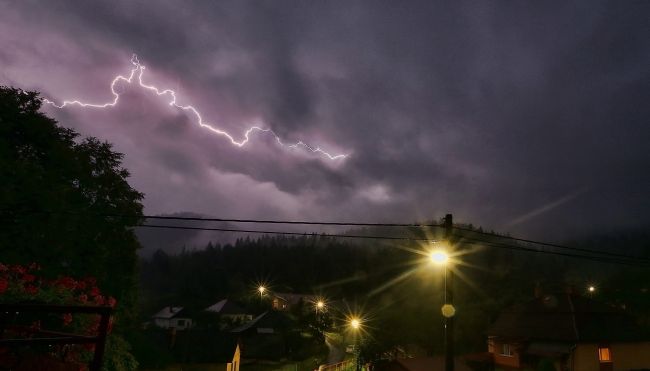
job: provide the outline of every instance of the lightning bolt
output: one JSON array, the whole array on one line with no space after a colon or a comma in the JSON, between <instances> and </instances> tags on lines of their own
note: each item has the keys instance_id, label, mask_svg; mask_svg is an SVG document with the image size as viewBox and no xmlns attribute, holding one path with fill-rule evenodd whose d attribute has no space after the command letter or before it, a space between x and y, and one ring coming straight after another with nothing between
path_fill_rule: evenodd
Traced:
<instances>
[{"instance_id":1,"label":"lightning bolt","mask_svg":"<svg viewBox=\"0 0 650 371\"><path fill-rule=\"evenodd\" d=\"M231 134L204 121L199 111L193 105L182 105L177 103L177 95L175 91L170 89L166 89L162 90L155 86L144 83L143 76L146 67L140 63L135 53L131 59L132 68L128 76L118 75L111 81L110 88L113 96L113 100L109 102L100 104L86 103L79 100L64 101L60 105L43 97L42 102L60 109L70 106L76 105L81 107L96 108L102 109L117 106L121 95L115 89L116 85L121 82L132 84L135 79L140 87L155 93L158 97L165 97L169 98L168 104L181 110L189 112L196 117L196 122L200 127L208 130L215 134L222 136L228 139L230 143L240 148L245 146L250 140L251 134L256 133L266 133L272 135L281 147L291 149L295 149L302 148L310 152L321 155L330 160L337 160L346 158L348 154L340 154L334 155L318 147L313 147L301 141L293 143L285 143L273 130L259 126L252 126L245 131L241 140L237 141Z\"/></svg>"}]
</instances>

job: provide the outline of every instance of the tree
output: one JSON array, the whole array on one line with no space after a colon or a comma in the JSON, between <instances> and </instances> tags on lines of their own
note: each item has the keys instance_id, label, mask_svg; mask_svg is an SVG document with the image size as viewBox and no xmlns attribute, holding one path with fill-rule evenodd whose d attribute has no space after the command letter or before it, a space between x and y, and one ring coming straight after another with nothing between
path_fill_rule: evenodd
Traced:
<instances>
[{"instance_id":1,"label":"tree","mask_svg":"<svg viewBox=\"0 0 650 371\"><path fill-rule=\"evenodd\" d=\"M83 139L73 130L59 126L57 122L39 111L42 103L37 92L28 92L18 89L0 86L0 186L0 261L7 263L41 263L44 275L94 276L104 292L117 298L119 307L128 311L135 303L137 251L140 246L131 227L142 219L142 195L127 183L128 171L121 167L122 154L114 152L110 144L91 137Z\"/></svg>"}]
</instances>

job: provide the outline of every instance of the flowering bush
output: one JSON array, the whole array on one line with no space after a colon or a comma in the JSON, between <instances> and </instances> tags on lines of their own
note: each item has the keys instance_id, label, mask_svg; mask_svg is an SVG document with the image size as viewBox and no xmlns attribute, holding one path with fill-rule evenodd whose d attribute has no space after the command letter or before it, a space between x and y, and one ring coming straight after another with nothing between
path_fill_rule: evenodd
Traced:
<instances>
[{"instance_id":1,"label":"flowering bush","mask_svg":"<svg viewBox=\"0 0 650 371\"><path fill-rule=\"evenodd\" d=\"M0 262L0 303L25 303L59 305L93 305L114 307L116 303L115 299L109 296L104 296L96 286L96 280L91 277L80 279L65 277L49 280L39 276L40 265L33 263L28 266L16 265L5 265ZM9 337L30 337L34 336L43 329L62 332L93 336L97 334L100 322L100 314L74 314L70 313L58 314L36 313L4 313L2 323L7 325L4 334ZM38 347L30 347L30 351L37 357L41 357L45 354L69 363L77 365L83 370L92 357L94 350L94 344L68 345ZM109 333L113 322L109 321ZM3 360L0 356L0 367Z\"/></svg>"}]
</instances>

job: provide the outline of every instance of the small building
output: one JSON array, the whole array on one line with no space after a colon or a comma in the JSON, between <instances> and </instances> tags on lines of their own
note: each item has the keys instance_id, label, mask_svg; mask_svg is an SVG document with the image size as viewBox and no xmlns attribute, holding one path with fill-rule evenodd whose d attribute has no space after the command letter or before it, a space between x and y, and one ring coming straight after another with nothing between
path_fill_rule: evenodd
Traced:
<instances>
[{"instance_id":1,"label":"small building","mask_svg":"<svg viewBox=\"0 0 650 371\"><path fill-rule=\"evenodd\" d=\"M169 307L165 307L151 317L156 326L161 328L168 329L184 330L192 327L193 323L192 319L189 317L183 307L167 306Z\"/></svg>"},{"instance_id":2,"label":"small building","mask_svg":"<svg viewBox=\"0 0 650 371\"><path fill-rule=\"evenodd\" d=\"M223 328L233 325L240 325L250 321L253 319L253 315L239 305L232 301L227 299L224 299L206 308L204 311L210 314L218 315L220 326Z\"/></svg>"},{"instance_id":3,"label":"small building","mask_svg":"<svg viewBox=\"0 0 650 371\"><path fill-rule=\"evenodd\" d=\"M318 299L318 297L314 295L299 294L287 293L273 293L272 306L274 310L283 311L287 311L302 305L304 308L308 308L309 305L313 305Z\"/></svg>"},{"instance_id":4,"label":"small building","mask_svg":"<svg viewBox=\"0 0 650 371\"><path fill-rule=\"evenodd\" d=\"M240 346L243 351L247 361L254 360L279 360L286 357L290 349L290 343L291 333L293 329L293 321L286 314L276 311L267 311L247 323L232 330L231 334L236 335L240 342Z\"/></svg>"},{"instance_id":5,"label":"small building","mask_svg":"<svg viewBox=\"0 0 650 371\"><path fill-rule=\"evenodd\" d=\"M488 331L488 349L495 367L507 370L540 369L578 371L609 371L650 369L650 339L648 332L639 327L631 317L622 310L573 293L569 292L558 294L539 295L534 300L505 309Z\"/></svg>"}]
</instances>

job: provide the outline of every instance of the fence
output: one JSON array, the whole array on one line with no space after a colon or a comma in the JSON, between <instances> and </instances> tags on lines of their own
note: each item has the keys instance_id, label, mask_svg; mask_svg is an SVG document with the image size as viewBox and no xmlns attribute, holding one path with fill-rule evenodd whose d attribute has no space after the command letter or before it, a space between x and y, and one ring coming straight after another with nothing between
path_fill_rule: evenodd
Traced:
<instances>
[{"instance_id":1,"label":"fence","mask_svg":"<svg viewBox=\"0 0 650 371\"><path fill-rule=\"evenodd\" d=\"M112 308L107 306L79 306L28 304L0 304L0 348L15 347L28 347L32 345L79 344L95 344L93 358L89 366L89 371L101 371L105 345ZM97 334L92 336L59 332L55 331L37 330L32 331L34 336L23 338L3 338L5 330L8 326L8 317L11 315L17 315L20 313L69 313L100 314L100 320Z\"/></svg>"},{"instance_id":2,"label":"fence","mask_svg":"<svg viewBox=\"0 0 650 371\"><path fill-rule=\"evenodd\" d=\"M354 359L350 359L338 363L327 365L321 365L318 370L319 371L355 371L355 367L356 363Z\"/></svg>"}]
</instances>

